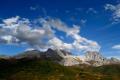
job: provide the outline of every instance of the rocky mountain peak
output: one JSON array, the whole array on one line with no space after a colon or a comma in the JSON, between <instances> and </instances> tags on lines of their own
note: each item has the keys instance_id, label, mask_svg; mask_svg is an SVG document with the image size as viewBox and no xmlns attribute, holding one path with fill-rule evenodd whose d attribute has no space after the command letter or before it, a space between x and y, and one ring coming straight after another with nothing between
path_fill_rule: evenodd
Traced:
<instances>
[{"instance_id":1,"label":"rocky mountain peak","mask_svg":"<svg viewBox=\"0 0 120 80\"><path fill-rule=\"evenodd\" d=\"M116 58L112 57L111 56L110 62L113 63L120 63L120 60Z\"/></svg>"},{"instance_id":2,"label":"rocky mountain peak","mask_svg":"<svg viewBox=\"0 0 120 80\"><path fill-rule=\"evenodd\" d=\"M50 48L48 48L47 52L54 52L54 50Z\"/></svg>"},{"instance_id":3,"label":"rocky mountain peak","mask_svg":"<svg viewBox=\"0 0 120 80\"><path fill-rule=\"evenodd\" d=\"M99 52L93 51L89 51L85 53L86 62L87 61L92 61L90 60L95 61L103 61L104 59L104 58Z\"/></svg>"}]
</instances>

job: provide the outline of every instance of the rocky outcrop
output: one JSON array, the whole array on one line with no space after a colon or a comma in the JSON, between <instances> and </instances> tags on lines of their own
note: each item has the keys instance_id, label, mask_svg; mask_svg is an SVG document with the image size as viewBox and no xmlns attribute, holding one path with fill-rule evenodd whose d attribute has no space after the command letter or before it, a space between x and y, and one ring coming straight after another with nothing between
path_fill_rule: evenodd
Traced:
<instances>
[{"instance_id":1,"label":"rocky outcrop","mask_svg":"<svg viewBox=\"0 0 120 80\"><path fill-rule=\"evenodd\" d=\"M99 66L111 64L116 64L120 63L120 60L119 60L115 58L108 59L104 57L98 52L92 51L88 51L85 55L85 61L89 63L93 66Z\"/></svg>"},{"instance_id":2,"label":"rocky outcrop","mask_svg":"<svg viewBox=\"0 0 120 80\"><path fill-rule=\"evenodd\" d=\"M93 51L89 51L85 53L85 57L86 61L103 61L105 59L99 52Z\"/></svg>"},{"instance_id":3,"label":"rocky outcrop","mask_svg":"<svg viewBox=\"0 0 120 80\"><path fill-rule=\"evenodd\" d=\"M80 61L79 61L75 58L72 56L68 56L64 57L64 59L59 63L62 65L67 66L71 66L80 64Z\"/></svg>"},{"instance_id":4,"label":"rocky outcrop","mask_svg":"<svg viewBox=\"0 0 120 80\"><path fill-rule=\"evenodd\" d=\"M46 58L48 58L54 61L61 61L63 59L63 55L64 56L62 52L57 50L48 49L44 54L45 54Z\"/></svg>"},{"instance_id":5,"label":"rocky outcrop","mask_svg":"<svg viewBox=\"0 0 120 80\"><path fill-rule=\"evenodd\" d=\"M111 57L110 62L112 63L116 63L120 62L120 60L113 57Z\"/></svg>"}]
</instances>

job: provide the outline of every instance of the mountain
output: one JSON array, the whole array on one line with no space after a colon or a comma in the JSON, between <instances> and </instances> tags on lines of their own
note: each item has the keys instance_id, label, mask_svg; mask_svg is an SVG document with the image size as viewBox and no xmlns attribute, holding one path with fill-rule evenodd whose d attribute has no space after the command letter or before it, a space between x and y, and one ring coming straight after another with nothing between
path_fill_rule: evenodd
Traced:
<instances>
[{"instance_id":1,"label":"mountain","mask_svg":"<svg viewBox=\"0 0 120 80\"><path fill-rule=\"evenodd\" d=\"M49 49L44 53L46 56L46 57L52 60L57 62L62 60L64 56L64 55L61 51Z\"/></svg>"},{"instance_id":2,"label":"mountain","mask_svg":"<svg viewBox=\"0 0 120 80\"><path fill-rule=\"evenodd\" d=\"M47 60L45 59L51 60L65 66L72 66L81 64L85 63L86 64L90 64L86 62L85 62L83 58L79 56L77 56L71 55L73 54L69 52L64 50L57 50L59 49L54 50L49 48L47 51L43 52L36 50L26 51L17 55L16 55L12 58L18 59L25 58L32 59L37 58L38 59L42 59Z\"/></svg>"},{"instance_id":3,"label":"mountain","mask_svg":"<svg viewBox=\"0 0 120 80\"><path fill-rule=\"evenodd\" d=\"M111 57L110 62L113 63L119 63L120 61L120 60L113 57Z\"/></svg>"},{"instance_id":4,"label":"mountain","mask_svg":"<svg viewBox=\"0 0 120 80\"><path fill-rule=\"evenodd\" d=\"M99 52L93 51L88 51L87 53L86 51L85 58L86 62L87 62L94 66L99 66L113 64L120 64L120 60L119 60L115 58L108 59L102 56Z\"/></svg>"},{"instance_id":5,"label":"mountain","mask_svg":"<svg viewBox=\"0 0 120 80\"><path fill-rule=\"evenodd\" d=\"M80 61L76 59L78 58L71 56L65 56L63 60L62 58L62 61L60 63L61 65L68 66L72 66L80 64L79 61L80 63L81 59Z\"/></svg>"},{"instance_id":6,"label":"mountain","mask_svg":"<svg viewBox=\"0 0 120 80\"><path fill-rule=\"evenodd\" d=\"M77 56L71 55L73 54L69 52L64 50L57 50L59 49L54 50L49 48L47 51L43 52L36 50L26 51L23 53L21 53L13 57L14 58L19 59L24 58L35 59L33 58L42 59L47 60L45 59L51 60L62 65L67 66L72 66L81 64L85 64L95 66L99 66L111 64L115 64L120 63L120 60L119 60L115 58L108 59L102 56L101 53L94 51L90 51L86 52L84 56Z\"/></svg>"},{"instance_id":7,"label":"mountain","mask_svg":"<svg viewBox=\"0 0 120 80\"><path fill-rule=\"evenodd\" d=\"M25 58L40 58L42 56L39 54L43 53L37 50L28 50L30 51L26 51L22 53L16 54L18 55L16 55L12 57L18 59Z\"/></svg>"},{"instance_id":8,"label":"mountain","mask_svg":"<svg viewBox=\"0 0 120 80\"><path fill-rule=\"evenodd\" d=\"M0 58L5 58L6 59L10 58L10 56L4 55L0 55Z\"/></svg>"},{"instance_id":9,"label":"mountain","mask_svg":"<svg viewBox=\"0 0 120 80\"><path fill-rule=\"evenodd\" d=\"M13 56L13 58L18 59L24 58L33 59L35 58L40 59L47 59L51 60L55 62L59 62L58 63L62 60L63 60L65 56L69 55L72 53L62 50L54 50L49 48L47 51L43 52L37 50L33 50L29 51L31 50L27 51L26 51L17 55Z\"/></svg>"},{"instance_id":10,"label":"mountain","mask_svg":"<svg viewBox=\"0 0 120 80\"><path fill-rule=\"evenodd\" d=\"M68 52L64 50L58 50L48 49L47 51L43 52L36 50L30 50L19 54L12 57L6 58L0 58L0 80L119 80L120 76L120 62L118 59L114 58L108 59L104 57L98 52L89 51L85 53L85 56L73 56L72 53Z\"/></svg>"},{"instance_id":11,"label":"mountain","mask_svg":"<svg viewBox=\"0 0 120 80\"><path fill-rule=\"evenodd\" d=\"M108 59L102 56L101 53L94 51L89 51L87 52L86 52L84 56L75 56L70 54L66 55L65 54L62 60L60 61L62 62L58 62L62 65L67 66L73 66L81 64L91 65L92 66L97 66L95 67L99 66L113 64L120 64L120 60L119 60L115 58Z\"/></svg>"},{"instance_id":12,"label":"mountain","mask_svg":"<svg viewBox=\"0 0 120 80\"><path fill-rule=\"evenodd\" d=\"M103 61L105 59L99 52L93 51L89 51L85 53L86 62L87 61Z\"/></svg>"}]
</instances>

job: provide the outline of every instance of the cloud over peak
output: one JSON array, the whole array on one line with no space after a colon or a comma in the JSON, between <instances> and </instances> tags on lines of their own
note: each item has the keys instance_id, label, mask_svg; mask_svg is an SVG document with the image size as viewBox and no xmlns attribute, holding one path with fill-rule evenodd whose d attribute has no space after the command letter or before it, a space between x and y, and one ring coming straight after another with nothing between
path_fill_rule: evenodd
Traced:
<instances>
[{"instance_id":1,"label":"cloud over peak","mask_svg":"<svg viewBox=\"0 0 120 80\"><path fill-rule=\"evenodd\" d=\"M75 49L79 51L82 50L86 51L87 50L94 50L99 51L100 47L98 43L94 41L90 40L87 39L79 35L80 31L80 26L76 25L73 24L73 26L69 26L64 22L59 19L50 18L44 19L46 18L41 18L31 21L29 19L18 17L20 16L15 16L17 17L14 17L6 19L3 20L3 23L0 23L0 43L8 44L20 44L24 43L30 46L30 48L40 49L55 48L60 49L71 50ZM70 37L73 39L73 42L69 43L71 42L68 43L58 38L60 35L56 35L57 31L55 31L55 29L59 31L61 31L65 33L67 35L63 35L63 37L69 36ZM37 24L35 23L36 21L37 23Z\"/></svg>"}]
</instances>

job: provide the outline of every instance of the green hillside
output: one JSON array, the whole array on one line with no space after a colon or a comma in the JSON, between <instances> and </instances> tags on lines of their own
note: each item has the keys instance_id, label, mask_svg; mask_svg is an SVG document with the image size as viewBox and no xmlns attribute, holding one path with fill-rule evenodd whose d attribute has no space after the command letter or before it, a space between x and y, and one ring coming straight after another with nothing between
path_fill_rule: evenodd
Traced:
<instances>
[{"instance_id":1,"label":"green hillside","mask_svg":"<svg viewBox=\"0 0 120 80\"><path fill-rule=\"evenodd\" d=\"M16 60L12 59L10 60L0 59L0 80L119 80L120 76L120 65L110 65L99 67L93 67L85 65L81 65L77 66L69 67L62 66L49 60L35 60L37 59L32 60L26 59Z\"/></svg>"}]
</instances>

